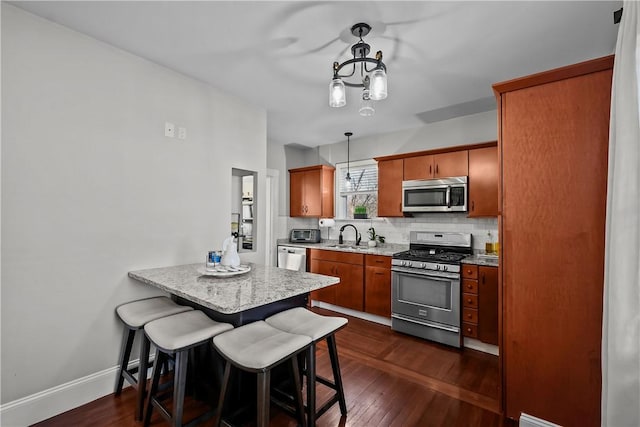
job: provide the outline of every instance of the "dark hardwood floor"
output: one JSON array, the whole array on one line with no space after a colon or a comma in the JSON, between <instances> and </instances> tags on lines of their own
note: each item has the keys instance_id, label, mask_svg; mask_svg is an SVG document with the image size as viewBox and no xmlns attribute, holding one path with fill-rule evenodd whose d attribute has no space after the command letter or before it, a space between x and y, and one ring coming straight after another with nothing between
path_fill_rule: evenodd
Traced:
<instances>
[{"instance_id":1,"label":"dark hardwood floor","mask_svg":"<svg viewBox=\"0 0 640 427\"><path fill-rule=\"evenodd\" d=\"M342 418L337 404L316 421L318 426L479 426L483 427L502 426L498 402L499 390L498 357L468 349L458 350L392 331L387 327L355 318L349 318L349 325L336 334L348 412L347 418ZM143 424L133 421L135 393L128 387L118 398L110 395L37 424L38 427L77 426L126 426L139 427ZM318 347L318 373L331 379L331 371L326 345L322 342ZM296 421L272 405L270 426L296 426ZM185 421L202 411L204 404L189 398L185 403ZM317 393L319 407L329 395L329 389L319 384ZM168 425L155 411L152 420L152 426ZM319 309L313 309L321 314L334 315L337 313ZM213 425L209 420L204 426Z\"/></svg>"}]
</instances>

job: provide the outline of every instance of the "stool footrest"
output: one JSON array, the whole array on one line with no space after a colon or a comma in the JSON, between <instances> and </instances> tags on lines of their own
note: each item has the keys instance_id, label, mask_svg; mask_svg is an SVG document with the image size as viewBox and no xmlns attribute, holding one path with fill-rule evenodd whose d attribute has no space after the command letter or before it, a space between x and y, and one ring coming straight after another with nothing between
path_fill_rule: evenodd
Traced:
<instances>
[{"instance_id":1,"label":"stool footrest","mask_svg":"<svg viewBox=\"0 0 640 427\"><path fill-rule=\"evenodd\" d=\"M337 390L337 388L336 384L332 381L330 381L330 380L320 376L316 376L316 381L324 385L333 389L333 390Z\"/></svg>"},{"instance_id":2,"label":"stool footrest","mask_svg":"<svg viewBox=\"0 0 640 427\"><path fill-rule=\"evenodd\" d=\"M320 417L332 407L330 406L332 406L339 401L338 394L336 393L323 405L316 411L316 419Z\"/></svg>"}]
</instances>

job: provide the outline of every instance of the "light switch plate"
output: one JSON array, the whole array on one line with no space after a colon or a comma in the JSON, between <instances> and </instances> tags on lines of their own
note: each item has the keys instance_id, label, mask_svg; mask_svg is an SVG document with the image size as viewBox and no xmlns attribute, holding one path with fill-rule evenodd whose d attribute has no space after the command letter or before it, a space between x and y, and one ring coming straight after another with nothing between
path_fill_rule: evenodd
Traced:
<instances>
[{"instance_id":1,"label":"light switch plate","mask_svg":"<svg viewBox=\"0 0 640 427\"><path fill-rule=\"evenodd\" d=\"M165 137L168 137L173 138L175 135L175 126L174 124L169 122L165 122Z\"/></svg>"}]
</instances>

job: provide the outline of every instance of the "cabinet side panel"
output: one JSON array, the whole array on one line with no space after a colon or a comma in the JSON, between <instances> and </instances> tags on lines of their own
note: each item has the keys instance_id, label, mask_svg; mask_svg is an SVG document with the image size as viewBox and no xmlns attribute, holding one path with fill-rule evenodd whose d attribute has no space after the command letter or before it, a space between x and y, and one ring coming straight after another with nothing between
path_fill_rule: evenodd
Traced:
<instances>
[{"instance_id":1,"label":"cabinet side panel","mask_svg":"<svg viewBox=\"0 0 640 427\"><path fill-rule=\"evenodd\" d=\"M561 425L598 426L600 422L602 297L604 268L603 263L606 197L608 131L611 82L611 69L503 94L501 154L502 158L502 229L504 313L503 333L506 416L514 418L525 412Z\"/></svg>"}]
</instances>

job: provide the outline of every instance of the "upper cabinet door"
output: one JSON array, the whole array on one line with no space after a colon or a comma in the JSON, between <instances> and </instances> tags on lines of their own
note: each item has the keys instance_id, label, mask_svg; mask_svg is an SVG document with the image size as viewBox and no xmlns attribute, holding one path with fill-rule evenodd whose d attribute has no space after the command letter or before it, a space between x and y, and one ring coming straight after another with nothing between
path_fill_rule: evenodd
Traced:
<instances>
[{"instance_id":1,"label":"upper cabinet door","mask_svg":"<svg viewBox=\"0 0 640 427\"><path fill-rule=\"evenodd\" d=\"M394 160L382 160L378 162L378 216L383 217L402 217L402 192L403 170L403 159L396 159Z\"/></svg>"},{"instance_id":2,"label":"upper cabinet door","mask_svg":"<svg viewBox=\"0 0 640 427\"><path fill-rule=\"evenodd\" d=\"M424 155L422 156L408 157L404 159L403 174L403 179L406 180L433 179L435 170L434 163L434 155Z\"/></svg>"},{"instance_id":3,"label":"upper cabinet door","mask_svg":"<svg viewBox=\"0 0 640 427\"><path fill-rule=\"evenodd\" d=\"M333 199L334 195L334 168L326 165L321 165L294 169L290 169L290 217L297 217L301 216L330 218L334 216L334 203Z\"/></svg>"},{"instance_id":4,"label":"upper cabinet door","mask_svg":"<svg viewBox=\"0 0 640 427\"><path fill-rule=\"evenodd\" d=\"M498 216L498 151L496 146L469 150L469 217Z\"/></svg>"},{"instance_id":5,"label":"upper cabinet door","mask_svg":"<svg viewBox=\"0 0 640 427\"><path fill-rule=\"evenodd\" d=\"M467 176L469 171L468 166L468 150L463 150L461 151L456 151L445 153L436 154L433 156L434 160L434 178L439 178L463 176Z\"/></svg>"},{"instance_id":6,"label":"upper cabinet door","mask_svg":"<svg viewBox=\"0 0 640 427\"><path fill-rule=\"evenodd\" d=\"M304 187L305 185L304 172L290 172L290 216L293 217L300 216L304 216Z\"/></svg>"},{"instance_id":7,"label":"upper cabinet door","mask_svg":"<svg viewBox=\"0 0 640 427\"><path fill-rule=\"evenodd\" d=\"M305 216L320 217L322 213L322 185L321 172L320 168L315 170L311 170L304 172L304 186Z\"/></svg>"}]
</instances>

